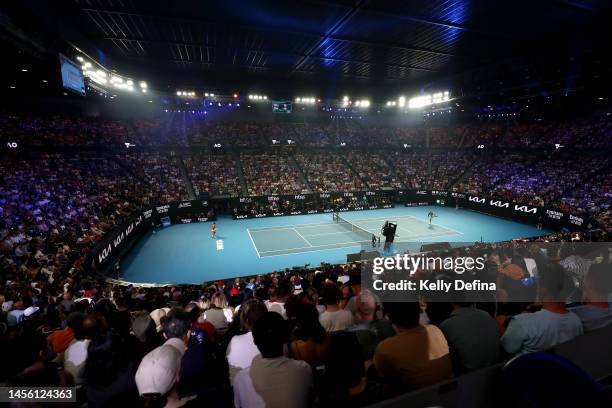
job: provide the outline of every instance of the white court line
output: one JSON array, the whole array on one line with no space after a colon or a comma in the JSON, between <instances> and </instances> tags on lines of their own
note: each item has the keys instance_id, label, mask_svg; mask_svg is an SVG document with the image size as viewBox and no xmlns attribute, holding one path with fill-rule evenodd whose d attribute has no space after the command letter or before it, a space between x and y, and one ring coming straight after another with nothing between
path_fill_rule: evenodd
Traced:
<instances>
[{"instance_id":1,"label":"white court line","mask_svg":"<svg viewBox=\"0 0 612 408\"><path fill-rule=\"evenodd\" d=\"M307 237L312 237L319 236L330 235L345 234L354 233L354 231L340 231L338 232L321 233L315 234L306 234Z\"/></svg>"},{"instance_id":2,"label":"white court line","mask_svg":"<svg viewBox=\"0 0 612 408\"><path fill-rule=\"evenodd\" d=\"M319 245L312 245L308 247L285 248L277 250L263 251L262 254L270 253L275 252L279 252L291 250L305 249L316 248L327 247L335 245L359 244L360 244L364 242L370 242L366 240L364 241L358 241L340 242L331 244ZM331 248L333 249L337 249L342 248L340 247L338 248ZM348 246L352 246L354 245L350 245Z\"/></svg>"},{"instance_id":3,"label":"white court line","mask_svg":"<svg viewBox=\"0 0 612 408\"><path fill-rule=\"evenodd\" d=\"M296 228L307 227L316 226L333 225L337 225L337 223L320 223L316 224L304 224L292 225L276 227L264 227L251 229L251 232L264 232L268 231L292 229Z\"/></svg>"},{"instance_id":4,"label":"white court line","mask_svg":"<svg viewBox=\"0 0 612 408\"><path fill-rule=\"evenodd\" d=\"M266 257L276 257L280 256L297 255L306 253L311 252L319 252L326 251L343 249L353 247L361 247L361 244L366 242L368 241L362 241L360 242L356 242L356 244L354 245L346 245L338 247L327 248L323 248L310 251L296 252L291 252L283 254L265 255L263 255L264 259ZM304 248L307 249L309 248Z\"/></svg>"},{"instance_id":5,"label":"white court line","mask_svg":"<svg viewBox=\"0 0 612 408\"><path fill-rule=\"evenodd\" d=\"M313 246L304 236L297 231L297 229L293 228L294 232L302 239L311 247Z\"/></svg>"},{"instance_id":6,"label":"white court line","mask_svg":"<svg viewBox=\"0 0 612 408\"><path fill-rule=\"evenodd\" d=\"M261 257L256 245L255 244L250 232L248 228L247 227L247 232L254 248L259 259L260 258L261 260Z\"/></svg>"}]
</instances>

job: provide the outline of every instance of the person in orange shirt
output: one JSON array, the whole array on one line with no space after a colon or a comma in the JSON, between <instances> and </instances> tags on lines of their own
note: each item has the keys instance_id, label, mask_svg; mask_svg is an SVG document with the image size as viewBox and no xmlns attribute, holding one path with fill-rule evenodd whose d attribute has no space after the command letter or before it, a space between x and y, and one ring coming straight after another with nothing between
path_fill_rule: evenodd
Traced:
<instances>
[{"instance_id":1,"label":"person in orange shirt","mask_svg":"<svg viewBox=\"0 0 612 408\"><path fill-rule=\"evenodd\" d=\"M213 221L211 228L211 232L213 240L214 239L216 239L217 227L216 223L214 222Z\"/></svg>"},{"instance_id":2,"label":"person in orange shirt","mask_svg":"<svg viewBox=\"0 0 612 408\"><path fill-rule=\"evenodd\" d=\"M67 327L63 329L55 331L48 336L47 340L54 353L63 353L74 339L75 330L79 330L81 326L85 315L80 312L74 312L67 316Z\"/></svg>"},{"instance_id":3,"label":"person in orange shirt","mask_svg":"<svg viewBox=\"0 0 612 408\"><path fill-rule=\"evenodd\" d=\"M376 349L373 360L374 366L379 375L394 391L405 392L435 384L453 377L448 344L441 330L433 325L419 325L421 309L419 302L405 302L401 303L385 303L385 309L397 331L397 334L380 342Z\"/></svg>"}]
</instances>

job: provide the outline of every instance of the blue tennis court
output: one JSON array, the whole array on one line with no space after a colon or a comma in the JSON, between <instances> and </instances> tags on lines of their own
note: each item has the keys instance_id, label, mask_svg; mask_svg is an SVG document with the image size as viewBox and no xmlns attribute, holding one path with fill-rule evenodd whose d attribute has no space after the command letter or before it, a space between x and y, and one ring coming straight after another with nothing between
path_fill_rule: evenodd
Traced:
<instances>
[{"instance_id":1,"label":"blue tennis court","mask_svg":"<svg viewBox=\"0 0 612 408\"><path fill-rule=\"evenodd\" d=\"M259 258L265 257L343 248L370 243L372 235L380 235L382 225L386 220L398 223L395 242L405 242L418 240L424 238L440 237L463 234L461 232L434 223L431 225L410 215L402 216L368 218L351 221L350 224L343 222L331 222L318 224L290 225L282 227L267 227L247 229Z\"/></svg>"},{"instance_id":2,"label":"blue tennis court","mask_svg":"<svg viewBox=\"0 0 612 408\"><path fill-rule=\"evenodd\" d=\"M370 233L379 234L383 223L388 220L398 223L395 242L452 242L501 241L521 237L530 237L545 234L549 231L475 212L447 207L399 207L391 209L373 210L341 213L341 217L367 232L356 232L345 224L337 223L332 220L332 214L321 214L237 220L222 216L218 221L218 240L211 238L210 223L196 223L170 226L155 233L144 236L121 262L121 276L125 281L143 283L194 283L269 272L286 268L309 265L315 267L323 262L334 263L346 262L346 254L360 252L363 245L371 241ZM430 229L427 213L431 210L439 214Z\"/></svg>"}]
</instances>

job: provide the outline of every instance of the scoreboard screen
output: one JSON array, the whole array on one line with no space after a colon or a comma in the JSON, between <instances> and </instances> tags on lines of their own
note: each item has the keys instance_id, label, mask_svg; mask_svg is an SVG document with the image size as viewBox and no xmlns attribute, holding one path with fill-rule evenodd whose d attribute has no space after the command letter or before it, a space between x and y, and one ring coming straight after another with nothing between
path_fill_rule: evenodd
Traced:
<instances>
[{"instance_id":1,"label":"scoreboard screen","mask_svg":"<svg viewBox=\"0 0 612 408\"><path fill-rule=\"evenodd\" d=\"M85 87L84 80L81 68L62 54L59 54L61 75L63 87L77 93L81 95L85 95Z\"/></svg>"},{"instance_id":2,"label":"scoreboard screen","mask_svg":"<svg viewBox=\"0 0 612 408\"><path fill-rule=\"evenodd\" d=\"M292 113L292 102L288 101L272 101L272 107L273 113L285 113L287 114Z\"/></svg>"}]
</instances>

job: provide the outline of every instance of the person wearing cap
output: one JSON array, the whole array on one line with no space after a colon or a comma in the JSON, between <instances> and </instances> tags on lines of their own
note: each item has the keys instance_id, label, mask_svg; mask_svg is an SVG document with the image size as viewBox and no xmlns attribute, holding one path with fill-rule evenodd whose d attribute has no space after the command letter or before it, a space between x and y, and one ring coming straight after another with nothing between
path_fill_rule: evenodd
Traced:
<instances>
[{"instance_id":1,"label":"person wearing cap","mask_svg":"<svg viewBox=\"0 0 612 408\"><path fill-rule=\"evenodd\" d=\"M181 360L185 352L190 336L191 321L186 313L178 310L173 310L165 316L162 322L163 335L167 339L164 344L156 348L144 356L136 372L135 379L139 394L147 406L179 406L187 401L178 399L175 387L180 370Z\"/></svg>"}]
</instances>

